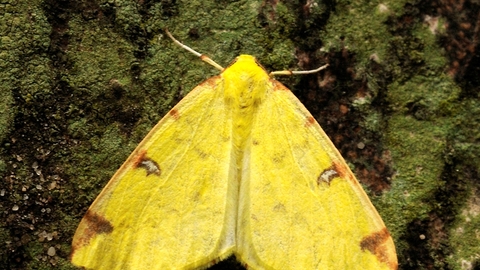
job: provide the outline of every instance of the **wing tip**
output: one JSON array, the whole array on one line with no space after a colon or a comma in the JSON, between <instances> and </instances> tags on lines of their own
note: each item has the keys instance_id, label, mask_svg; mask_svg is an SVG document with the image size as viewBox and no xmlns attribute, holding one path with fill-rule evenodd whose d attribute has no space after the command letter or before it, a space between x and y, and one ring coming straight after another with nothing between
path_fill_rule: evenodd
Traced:
<instances>
[{"instance_id":1,"label":"wing tip","mask_svg":"<svg viewBox=\"0 0 480 270\"><path fill-rule=\"evenodd\" d=\"M387 265L391 269L398 269L398 264L395 249L392 238L386 227L385 227L379 231L371 233L370 235L364 237L360 243L361 251L366 251L367 250L376 256L379 261Z\"/></svg>"},{"instance_id":2,"label":"wing tip","mask_svg":"<svg viewBox=\"0 0 480 270\"><path fill-rule=\"evenodd\" d=\"M100 234L111 234L114 228L112 224L104 217L96 213L89 209L84 216L73 238L71 254L69 256L69 260L73 262L75 254L81 247L88 245L90 241L95 235Z\"/></svg>"}]
</instances>

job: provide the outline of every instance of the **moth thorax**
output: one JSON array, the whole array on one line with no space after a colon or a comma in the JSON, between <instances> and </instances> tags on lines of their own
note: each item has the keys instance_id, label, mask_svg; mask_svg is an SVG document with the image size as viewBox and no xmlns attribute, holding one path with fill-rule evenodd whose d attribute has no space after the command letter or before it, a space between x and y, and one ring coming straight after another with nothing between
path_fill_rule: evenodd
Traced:
<instances>
[{"instance_id":1,"label":"moth thorax","mask_svg":"<svg viewBox=\"0 0 480 270\"><path fill-rule=\"evenodd\" d=\"M232 108L233 118L232 120L234 137L238 138L238 141L235 142L236 146L241 147L245 143L240 140L245 140L250 137L252 126L257 116L259 108L262 102L262 97L258 95L259 91L251 85L250 89L243 91Z\"/></svg>"}]
</instances>

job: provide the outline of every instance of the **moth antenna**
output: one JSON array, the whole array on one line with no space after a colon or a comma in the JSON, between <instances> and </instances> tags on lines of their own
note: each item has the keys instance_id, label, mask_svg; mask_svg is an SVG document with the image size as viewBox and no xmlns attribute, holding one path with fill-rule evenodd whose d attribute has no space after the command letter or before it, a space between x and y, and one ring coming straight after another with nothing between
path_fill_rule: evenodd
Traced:
<instances>
[{"instance_id":1,"label":"moth antenna","mask_svg":"<svg viewBox=\"0 0 480 270\"><path fill-rule=\"evenodd\" d=\"M169 31L167 30L169 29L165 29L166 34L178 45L184 49L192 53L198 57L203 61L213 66L221 71L225 70L224 69L224 68L207 56L198 52L187 46L182 43L173 37Z\"/></svg>"},{"instance_id":2,"label":"moth antenna","mask_svg":"<svg viewBox=\"0 0 480 270\"><path fill-rule=\"evenodd\" d=\"M284 70L282 71L273 71L269 73L269 76L282 75L300 75L316 73L322 70L327 68L329 65L330 64L326 64L316 69L311 70L299 71Z\"/></svg>"}]
</instances>

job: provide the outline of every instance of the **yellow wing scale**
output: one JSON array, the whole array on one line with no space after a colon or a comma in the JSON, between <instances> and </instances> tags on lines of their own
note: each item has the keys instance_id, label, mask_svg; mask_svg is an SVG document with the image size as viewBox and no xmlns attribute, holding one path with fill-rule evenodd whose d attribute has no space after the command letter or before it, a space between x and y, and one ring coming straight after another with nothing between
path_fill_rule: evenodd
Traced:
<instances>
[{"instance_id":1,"label":"yellow wing scale","mask_svg":"<svg viewBox=\"0 0 480 270\"><path fill-rule=\"evenodd\" d=\"M157 124L122 166L92 205L78 227L73 242L72 263L90 269L187 269L204 268L232 253L251 269L397 269L397 264L394 244L380 217L341 156L312 116L289 90L271 78L252 56L241 55L218 76L212 78L199 85Z\"/></svg>"}]
</instances>

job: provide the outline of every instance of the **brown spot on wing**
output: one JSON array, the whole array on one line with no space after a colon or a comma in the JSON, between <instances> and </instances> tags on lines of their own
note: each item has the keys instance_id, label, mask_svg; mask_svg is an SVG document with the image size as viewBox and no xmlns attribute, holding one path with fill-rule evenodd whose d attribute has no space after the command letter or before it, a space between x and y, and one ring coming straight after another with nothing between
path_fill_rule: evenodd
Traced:
<instances>
[{"instance_id":1,"label":"brown spot on wing","mask_svg":"<svg viewBox=\"0 0 480 270\"><path fill-rule=\"evenodd\" d=\"M180 117L180 115L177 109L174 109L170 110L169 114L174 120L178 120Z\"/></svg>"},{"instance_id":2,"label":"brown spot on wing","mask_svg":"<svg viewBox=\"0 0 480 270\"><path fill-rule=\"evenodd\" d=\"M337 160L338 161L333 161L333 166L334 168L338 173L341 178L345 179L354 185L358 185L358 182L353 174L347 166L348 165L344 162L339 161Z\"/></svg>"},{"instance_id":3,"label":"brown spot on wing","mask_svg":"<svg viewBox=\"0 0 480 270\"><path fill-rule=\"evenodd\" d=\"M79 247L87 245L93 237L99 234L111 234L114 228L112 224L104 217L88 209L83 218L77 231L75 236L80 233L79 237L74 242L72 246L72 251L70 255L70 259L74 253Z\"/></svg>"},{"instance_id":4,"label":"brown spot on wing","mask_svg":"<svg viewBox=\"0 0 480 270\"><path fill-rule=\"evenodd\" d=\"M146 156L147 151L145 150L141 150L139 154L135 157L134 163L134 167L137 168L141 162Z\"/></svg>"},{"instance_id":5,"label":"brown spot on wing","mask_svg":"<svg viewBox=\"0 0 480 270\"><path fill-rule=\"evenodd\" d=\"M391 237L387 229L383 228L382 230L373 233L363 238L360 244L362 251L368 251L375 255L379 261L388 265L392 269L397 269L398 265L397 261L391 261L392 257L390 252L393 252L388 245L392 242L388 241L392 238Z\"/></svg>"},{"instance_id":6,"label":"brown spot on wing","mask_svg":"<svg viewBox=\"0 0 480 270\"><path fill-rule=\"evenodd\" d=\"M334 161L333 164L334 169L338 172L339 176L344 177L347 175L348 171L349 170L345 167L346 165L344 162L342 165L342 163Z\"/></svg>"},{"instance_id":7,"label":"brown spot on wing","mask_svg":"<svg viewBox=\"0 0 480 270\"><path fill-rule=\"evenodd\" d=\"M96 234L104 234L102 233L108 234L112 232L113 231L113 227L109 221L107 219L100 215L89 210L88 209L83 219L88 225L89 231L91 231L93 235Z\"/></svg>"},{"instance_id":8,"label":"brown spot on wing","mask_svg":"<svg viewBox=\"0 0 480 270\"><path fill-rule=\"evenodd\" d=\"M315 121L314 117L310 116L308 116L306 120L305 126L308 127L312 126L314 125L316 121Z\"/></svg>"},{"instance_id":9,"label":"brown spot on wing","mask_svg":"<svg viewBox=\"0 0 480 270\"><path fill-rule=\"evenodd\" d=\"M140 153L136 158L134 162L134 167L137 168L142 168L146 170L148 176L152 174L154 174L160 177L161 171L159 164L151 158L147 157L147 153L146 150L144 150L140 152Z\"/></svg>"}]
</instances>

